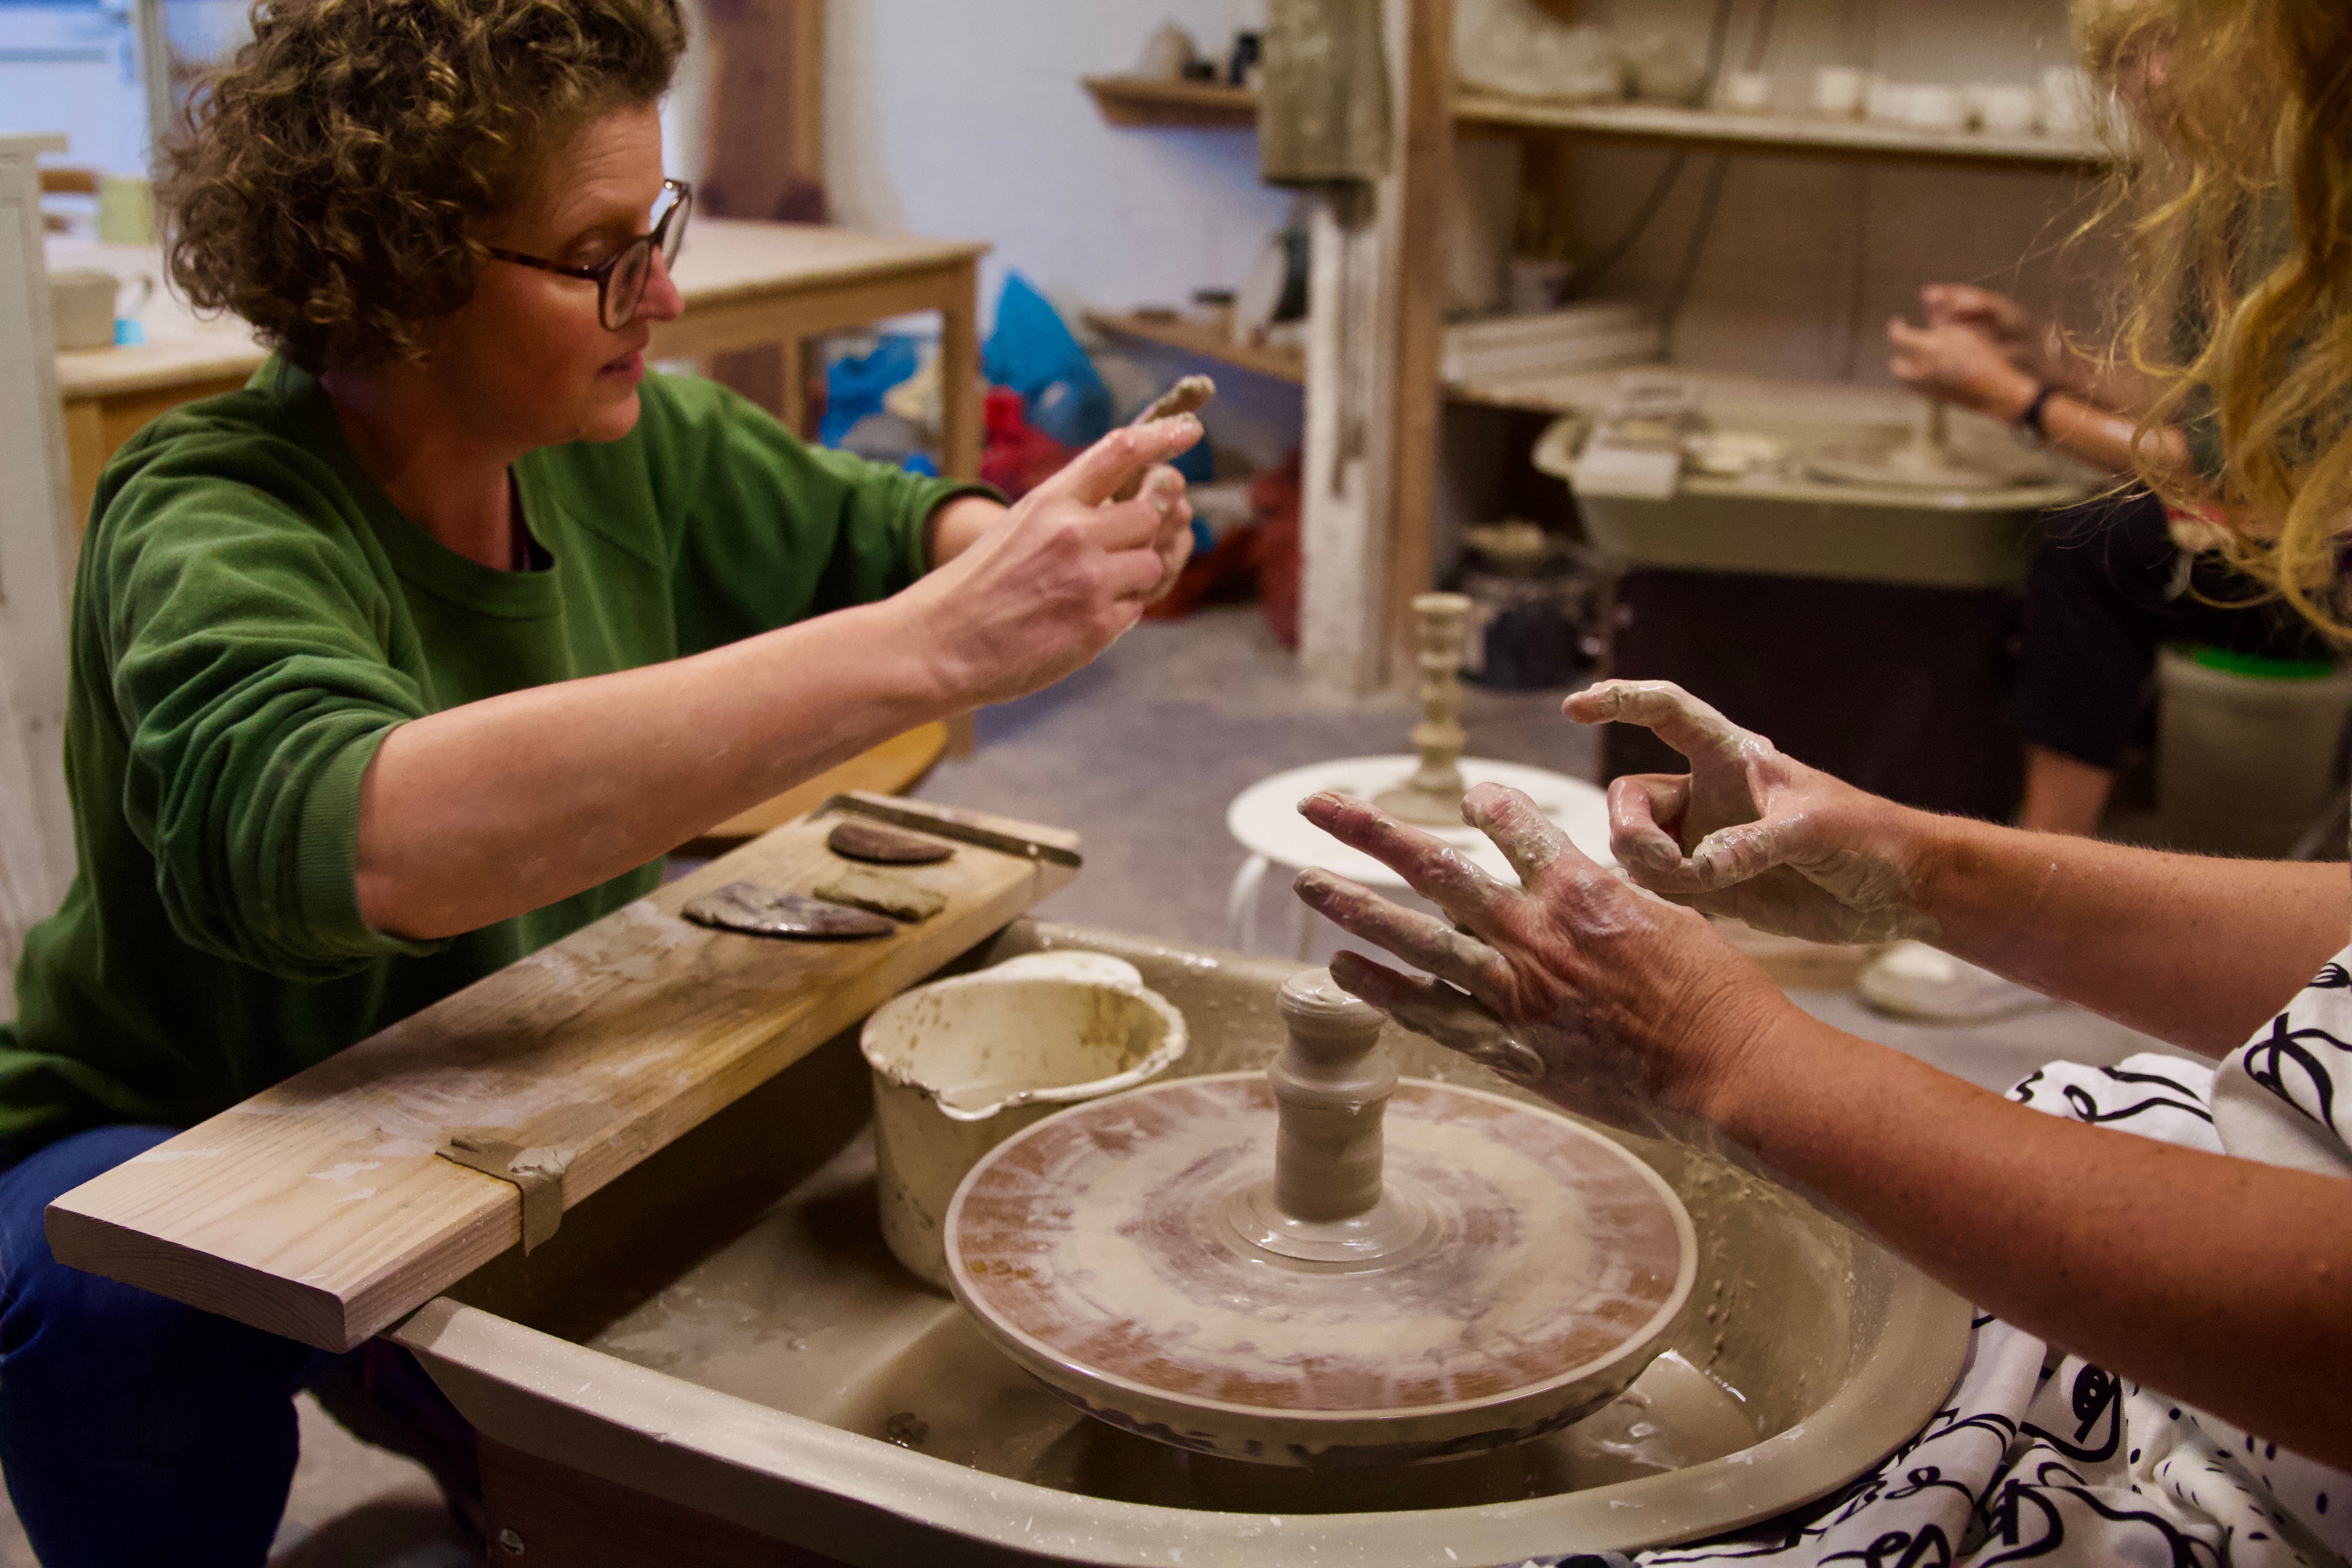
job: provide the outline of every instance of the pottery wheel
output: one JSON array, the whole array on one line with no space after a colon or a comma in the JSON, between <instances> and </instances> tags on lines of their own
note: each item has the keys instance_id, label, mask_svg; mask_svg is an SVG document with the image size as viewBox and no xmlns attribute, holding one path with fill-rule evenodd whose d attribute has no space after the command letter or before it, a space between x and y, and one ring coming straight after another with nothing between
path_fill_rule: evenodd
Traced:
<instances>
[{"instance_id":1,"label":"pottery wheel","mask_svg":"<svg viewBox=\"0 0 2352 1568\"><path fill-rule=\"evenodd\" d=\"M1427 1081L1397 1082L1382 1054L1385 1145L1371 1143L1373 1205L1344 1219L1303 1220L1286 1211L1276 1183L1277 1144L1287 1163L1297 1156L1298 1075L1241 1073L1174 1080L1074 1108L1029 1128L995 1150L967 1178L949 1215L947 1250L955 1291L992 1338L1056 1391L1097 1416L1168 1442L1235 1458L1304 1466L1388 1464L1447 1457L1541 1435L1613 1398L1666 1343L1695 1279L1694 1234L1682 1205L1657 1174L1617 1145L1560 1116L1495 1095ZM1378 1103L1310 1109L1380 1121Z\"/></svg>"},{"instance_id":2,"label":"pottery wheel","mask_svg":"<svg viewBox=\"0 0 2352 1568\"><path fill-rule=\"evenodd\" d=\"M1804 467L1816 477L1840 483L1946 490L2006 489L2013 483L2009 478L1954 460L1948 450L1915 442L1890 448L1835 445L1823 447L1806 457Z\"/></svg>"}]
</instances>

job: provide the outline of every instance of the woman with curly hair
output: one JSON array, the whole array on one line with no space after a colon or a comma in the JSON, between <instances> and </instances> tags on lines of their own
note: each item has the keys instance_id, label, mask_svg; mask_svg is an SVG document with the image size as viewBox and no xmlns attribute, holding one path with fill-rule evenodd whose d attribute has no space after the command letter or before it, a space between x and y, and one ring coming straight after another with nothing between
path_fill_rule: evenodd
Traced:
<instances>
[{"instance_id":1,"label":"woman with curly hair","mask_svg":"<svg viewBox=\"0 0 2352 1568\"><path fill-rule=\"evenodd\" d=\"M1307 818L1392 867L1448 918L1425 918L1318 870L1299 878L1308 904L1427 975L1341 953L1333 975L1359 996L1569 1108L1622 1127L1704 1142L1838 1211L1979 1307L1968 1366L1934 1420L1880 1468L1824 1500L1736 1537L1650 1553L1654 1562L2320 1563L2352 1554L2352 888L2346 868L2172 855L1930 815L1869 795L1805 765L1666 682L1607 682L1568 700L1571 720L1644 725L1689 759L1687 773L1620 777L1610 789L1613 851L1639 891L1596 868L1516 791L1481 784L1464 805L1520 873L1510 889L1364 801L1318 795L1301 805ZM2337 561L2352 521L2352 8L2336 0L2130 0L2096 8L2125 37L2106 59L2162 59L2144 101L2186 163L2186 185L2138 229L2146 270L2128 341L2168 382L2135 441L2145 481L2179 505L2212 507L2238 562L2326 636L2352 637ZM1912 937L2210 1059L2149 1053L2105 1069L2053 1062L2001 1097L1830 1026L1800 1008L1696 911L1724 912L1776 932L1844 943ZM2208 398L2221 457L2210 476L2166 458L2160 432ZM2185 278L2210 331L2183 362L2165 363Z\"/></svg>"},{"instance_id":2,"label":"woman with curly hair","mask_svg":"<svg viewBox=\"0 0 2352 1568\"><path fill-rule=\"evenodd\" d=\"M1190 509L1167 458L1199 438L1190 416L1115 434L1009 510L982 492L804 447L764 413L711 384L645 373L650 327L682 309L667 268L691 216L691 192L664 179L656 107L682 44L675 0L278 0L257 10L252 41L203 96L166 184L173 276L194 302L243 314L277 350L244 390L173 411L132 438L103 474L76 579L68 744L79 868L62 910L30 936L16 984L22 1015L0 1046L0 1468L46 1563L260 1563L278 1523L295 1458L294 1393L323 1377L365 1385L434 1457L463 1503L466 1433L403 1358L348 1362L55 1263L41 1235L49 1198L650 890L665 851L738 812L908 727L1033 690L1083 665L1128 627L1187 550ZM1150 470L1139 500L1110 500L1137 470Z\"/></svg>"}]
</instances>

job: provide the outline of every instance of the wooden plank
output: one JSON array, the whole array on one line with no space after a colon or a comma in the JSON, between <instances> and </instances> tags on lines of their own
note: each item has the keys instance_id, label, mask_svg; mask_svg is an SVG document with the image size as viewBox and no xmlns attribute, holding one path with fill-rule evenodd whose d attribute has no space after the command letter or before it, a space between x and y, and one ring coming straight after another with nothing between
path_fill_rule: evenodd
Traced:
<instances>
[{"instance_id":1,"label":"wooden plank","mask_svg":"<svg viewBox=\"0 0 2352 1568\"><path fill-rule=\"evenodd\" d=\"M1389 670L1411 670L1417 633L1412 600L1433 586L1430 513L1433 506L1440 432L1440 379L1446 286L1442 251L1444 195L1454 175L1454 67L1452 52L1454 0L1406 0L1404 71L1394 197L1400 212L1393 232L1398 253L1392 270L1396 319L1393 352L1387 553L1383 576Z\"/></svg>"},{"instance_id":2,"label":"wooden plank","mask_svg":"<svg viewBox=\"0 0 2352 1568\"><path fill-rule=\"evenodd\" d=\"M1255 129L1257 118L1257 94L1249 89L1216 83L1187 80L1169 81L1120 76L1082 77L1082 86L1090 93L1106 121L1118 126L1171 126L1221 129Z\"/></svg>"},{"instance_id":3,"label":"wooden plank","mask_svg":"<svg viewBox=\"0 0 2352 1568\"><path fill-rule=\"evenodd\" d=\"M1085 321L1103 332L1144 340L1212 361L1295 384L1303 384L1306 378L1306 354L1303 349L1235 343L1229 333L1174 316L1087 312Z\"/></svg>"},{"instance_id":4,"label":"wooden plank","mask_svg":"<svg viewBox=\"0 0 2352 1568\"><path fill-rule=\"evenodd\" d=\"M2096 172L2116 163L2115 152L2098 141L2020 133L1932 131L1879 121L1820 118L1794 114L1747 114L1655 104L1622 103L1555 103L1467 90L1457 95L1453 114L1465 132L1495 134L1563 133L1595 142L1745 153L2066 172Z\"/></svg>"},{"instance_id":5,"label":"wooden plank","mask_svg":"<svg viewBox=\"0 0 2352 1568\"><path fill-rule=\"evenodd\" d=\"M58 1259L324 1349L349 1349L519 1242L521 1197L516 1186L435 1155L452 1131L487 1128L516 1144L566 1151L562 1194L568 1208L1017 916L1076 875L1066 857L1033 858L966 844L949 862L904 872L949 898L942 913L877 942L795 944L704 930L677 917L688 899L738 878L804 892L842 864L822 843L834 819L824 815L790 824L63 1195L47 1211L49 1242ZM929 818L951 837L965 823L1075 852L1075 835L903 801L885 807Z\"/></svg>"}]
</instances>

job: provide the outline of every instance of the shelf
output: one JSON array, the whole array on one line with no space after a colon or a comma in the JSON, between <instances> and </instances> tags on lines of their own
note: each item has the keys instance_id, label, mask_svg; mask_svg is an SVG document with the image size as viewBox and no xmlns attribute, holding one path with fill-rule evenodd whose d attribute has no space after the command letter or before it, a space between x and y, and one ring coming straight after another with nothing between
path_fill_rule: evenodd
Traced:
<instances>
[{"instance_id":1,"label":"shelf","mask_svg":"<svg viewBox=\"0 0 2352 1568\"><path fill-rule=\"evenodd\" d=\"M1304 351L1279 347L1251 347L1234 343L1228 334L1181 318L1087 312L1084 320L1099 331L1144 341L1295 384L1303 384L1305 378Z\"/></svg>"},{"instance_id":2,"label":"shelf","mask_svg":"<svg viewBox=\"0 0 2352 1568\"><path fill-rule=\"evenodd\" d=\"M1455 97L1455 121L1465 130L1508 133L1554 130L1587 139L1636 144L1808 156L1967 164L2053 171L2103 169L2116 161L2114 152L2099 142L1982 132L1937 132L1866 121L1813 119L1797 115L1753 115L1634 103L1559 104L1465 91Z\"/></svg>"},{"instance_id":3,"label":"shelf","mask_svg":"<svg viewBox=\"0 0 2352 1568\"><path fill-rule=\"evenodd\" d=\"M1103 117L1112 124L1123 126L1177 126L1226 129L1255 129L1257 115L1255 92L1248 89L1202 81L1171 81L1117 76L1083 78L1081 82L1093 96Z\"/></svg>"},{"instance_id":4,"label":"shelf","mask_svg":"<svg viewBox=\"0 0 2352 1568\"><path fill-rule=\"evenodd\" d=\"M1455 95L1454 118L1464 132L1516 135L1548 132L1623 144L1683 147L1726 152L2064 172L2102 170L2116 162L2116 153L2100 142L1983 132L1935 132L1874 121L1812 119L1798 115L1750 115L1638 103L1567 104L1465 91ZM1119 126L1255 127L1257 95L1249 89L1205 82L1153 80L1122 76L1082 79L1107 121Z\"/></svg>"}]
</instances>

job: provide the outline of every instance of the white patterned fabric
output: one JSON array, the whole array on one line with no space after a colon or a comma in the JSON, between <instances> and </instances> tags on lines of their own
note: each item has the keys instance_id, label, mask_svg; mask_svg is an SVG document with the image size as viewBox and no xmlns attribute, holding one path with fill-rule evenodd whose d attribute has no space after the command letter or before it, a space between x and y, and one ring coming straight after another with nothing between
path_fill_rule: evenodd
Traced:
<instances>
[{"instance_id":1,"label":"white patterned fabric","mask_svg":"<svg viewBox=\"0 0 2352 1568\"><path fill-rule=\"evenodd\" d=\"M1843 1563L1871 1568L1984 1568L2029 1561L2051 1568L2121 1564L2189 1568L2337 1564L2352 1554L2352 1476L2257 1439L2218 1419L2113 1375L1994 1317L1978 1318L1964 1375L1941 1411L1882 1466L1828 1498L1759 1526L1705 1542L1626 1553L1576 1554L1531 1560L1525 1568L1602 1568L1732 1562L1781 1568ZM2053 1062L2019 1083L2011 1097L2052 1113L2213 1152L2352 1178L2352 948L2346 949L2274 1019L2217 1069L2171 1056L2139 1055L2109 1068Z\"/></svg>"}]
</instances>

